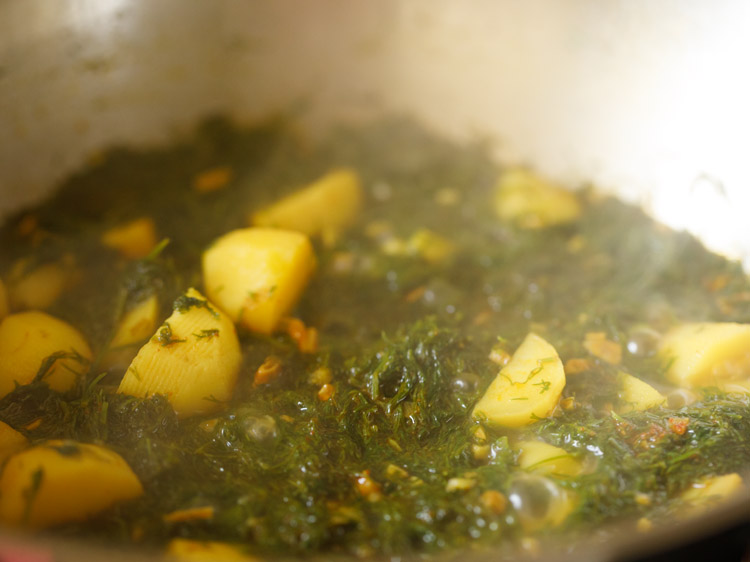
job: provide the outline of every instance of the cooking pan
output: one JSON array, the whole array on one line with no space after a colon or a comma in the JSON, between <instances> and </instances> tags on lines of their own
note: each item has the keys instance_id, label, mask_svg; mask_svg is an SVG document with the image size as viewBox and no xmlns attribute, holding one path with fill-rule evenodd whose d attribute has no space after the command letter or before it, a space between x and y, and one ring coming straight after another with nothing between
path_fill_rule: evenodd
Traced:
<instances>
[{"instance_id":1,"label":"cooking pan","mask_svg":"<svg viewBox=\"0 0 750 562\"><path fill-rule=\"evenodd\" d=\"M204 116L221 112L239 123L250 123L274 112L292 113L300 127L314 138L340 122L357 123L391 113L409 114L437 133L459 141L484 139L499 162L526 163L572 186L586 182L638 204L667 225L692 231L710 248L750 265L750 224L744 210L750 208L750 167L746 163L750 125L750 75L746 70L750 49L750 5L740 0L707 3L699 0L621 1L565 0L452 2L448 0L319 0L312 2L141 0L2 0L0 12L0 217L42 199L65 176L103 149L114 144L161 146L187 132ZM662 529L643 538L622 537L603 544L595 542L575 554L576 559L626 559L653 553L729 529L742 529L750 519L750 498L745 495L704 517ZM100 556L96 546L51 542L60 559ZM4 544L45 551L48 543L10 536ZM555 556L566 559L565 548L558 548Z\"/></svg>"}]
</instances>

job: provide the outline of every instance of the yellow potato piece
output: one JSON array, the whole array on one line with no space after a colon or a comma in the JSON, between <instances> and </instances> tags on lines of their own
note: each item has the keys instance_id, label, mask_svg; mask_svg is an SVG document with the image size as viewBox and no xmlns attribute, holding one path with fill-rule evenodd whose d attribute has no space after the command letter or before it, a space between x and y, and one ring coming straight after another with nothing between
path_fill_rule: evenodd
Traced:
<instances>
[{"instance_id":1,"label":"yellow potato piece","mask_svg":"<svg viewBox=\"0 0 750 562\"><path fill-rule=\"evenodd\" d=\"M743 492L743 481L739 474L735 473L725 474L725 475L710 477L695 483L694 485L683 492L680 497L687 505L689 514L691 514L708 509Z\"/></svg>"},{"instance_id":2,"label":"yellow potato piece","mask_svg":"<svg viewBox=\"0 0 750 562\"><path fill-rule=\"evenodd\" d=\"M239 344L233 323L227 316L194 289L189 289L186 294L175 302L175 310L152 338L141 348L122 379L118 392L144 398L157 394L165 395L178 415L182 417L213 412L231 397L242 358Z\"/></svg>"},{"instance_id":3,"label":"yellow potato piece","mask_svg":"<svg viewBox=\"0 0 750 562\"><path fill-rule=\"evenodd\" d=\"M20 260L12 269L8 285L8 298L14 309L32 309L41 310L50 307L59 297L71 281L72 271L68 264L54 262L41 265L31 270L27 270L27 260Z\"/></svg>"},{"instance_id":4,"label":"yellow potato piece","mask_svg":"<svg viewBox=\"0 0 750 562\"><path fill-rule=\"evenodd\" d=\"M667 398L650 385L643 381L633 376L626 373L619 373L619 379L620 389L617 393L622 405L618 408L618 413L627 413L633 411L643 411L660 405L664 403Z\"/></svg>"},{"instance_id":5,"label":"yellow potato piece","mask_svg":"<svg viewBox=\"0 0 750 562\"><path fill-rule=\"evenodd\" d=\"M309 240L304 234L287 230L259 228L234 230L220 238L203 253L203 277L208 297L231 317L252 331L269 334L276 330L281 319L289 313L301 295L315 267L315 257Z\"/></svg>"},{"instance_id":6,"label":"yellow potato piece","mask_svg":"<svg viewBox=\"0 0 750 562\"><path fill-rule=\"evenodd\" d=\"M0 422L0 465L2 465L9 457L28 446L28 441L25 436L4 422Z\"/></svg>"},{"instance_id":7,"label":"yellow potato piece","mask_svg":"<svg viewBox=\"0 0 750 562\"><path fill-rule=\"evenodd\" d=\"M406 244L407 253L412 254L417 254L429 263L437 264L444 261L452 256L456 251L456 246L449 240L427 229L419 229L410 237Z\"/></svg>"},{"instance_id":8,"label":"yellow potato piece","mask_svg":"<svg viewBox=\"0 0 750 562\"><path fill-rule=\"evenodd\" d=\"M519 452L518 462L522 469L544 475L561 476L576 476L582 472L582 464L565 450L539 441L523 441L516 444L516 448Z\"/></svg>"},{"instance_id":9,"label":"yellow potato piece","mask_svg":"<svg viewBox=\"0 0 750 562\"><path fill-rule=\"evenodd\" d=\"M145 257L157 244L157 239L156 228L153 219L146 217L142 217L117 226L109 229L102 234L101 239L102 244L117 251L124 257L131 259L136 259Z\"/></svg>"},{"instance_id":10,"label":"yellow potato piece","mask_svg":"<svg viewBox=\"0 0 750 562\"><path fill-rule=\"evenodd\" d=\"M267 208L253 214L250 219L250 223L255 226L280 228L293 230L312 236L331 234L335 235L353 224L361 208L363 199L361 183L357 173L350 169L338 169L330 172L316 181L276 202Z\"/></svg>"},{"instance_id":11,"label":"yellow potato piece","mask_svg":"<svg viewBox=\"0 0 750 562\"><path fill-rule=\"evenodd\" d=\"M119 455L105 447L68 441L54 440L34 447L17 454L9 459L0 479L0 520L8 525L36 528L47 527L67 522L84 520L122 501L133 499L141 495L143 490L139 480L127 464Z\"/></svg>"},{"instance_id":12,"label":"yellow potato piece","mask_svg":"<svg viewBox=\"0 0 750 562\"><path fill-rule=\"evenodd\" d=\"M0 280L0 322L8 314L9 310L8 298L7 294L7 290L1 278Z\"/></svg>"},{"instance_id":13,"label":"yellow potato piece","mask_svg":"<svg viewBox=\"0 0 750 562\"><path fill-rule=\"evenodd\" d=\"M170 541L167 548L167 557L173 560L179 560L189 562L259 562L260 559L243 553L240 546L222 542L214 541L201 541L188 539L176 538Z\"/></svg>"},{"instance_id":14,"label":"yellow potato piece","mask_svg":"<svg viewBox=\"0 0 750 562\"><path fill-rule=\"evenodd\" d=\"M121 366L127 366L132 360L136 354L139 346L153 334L157 326L157 318L159 311L157 296L153 295L142 302L138 304L125 314L120 322L107 352L103 358L101 364L104 368L111 368Z\"/></svg>"},{"instance_id":15,"label":"yellow potato piece","mask_svg":"<svg viewBox=\"0 0 750 562\"><path fill-rule=\"evenodd\" d=\"M473 410L473 417L477 419L485 419L492 425L511 427L517 427L530 424L538 419L548 417L556 406L565 384L565 376L562 363L554 347L536 334L529 333L507 364L490 385Z\"/></svg>"},{"instance_id":16,"label":"yellow potato piece","mask_svg":"<svg viewBox=\"0 0 750 562\"><path fill-rule=\"evenodd\" d=\"M660 347L660 355L670 363L667 373L668 378L677 384L687 387L716 386L747 380L750 376L750 324L726 323L691 323L678 326L665 334Z\"/></svg>"},{"instance_id":17,"label":"yellow potato piece","mask_svg":"<svg viewBox=\"0 0 750 562\"><path fill-rule=\"evenodd\" d=\"M578 199L575 194L540 177L525 169L511 169L502 174L496 186L494 204L497 215L502 219L514 223L523 228L540 228L569 223L575 220L581 215L582 209Z\"/></svg>"},{"instance_id":18,"label":"yellow potato piece","mask_svg":"<svg viewBox=\"0 0 750 562\"><path fill-rule=\"evenodd\" d=\"M87 371L92 354L88 344L81 333L69 324L42 312L28 311L7 316L0 324L0 397L5 396L15 388L16 384L23 385L32 382L47 359L56 354L62 355L50 365L43 380L53 389L61 392L70 389L75 383L78 377Z\"/></svg>"}]
</instances>

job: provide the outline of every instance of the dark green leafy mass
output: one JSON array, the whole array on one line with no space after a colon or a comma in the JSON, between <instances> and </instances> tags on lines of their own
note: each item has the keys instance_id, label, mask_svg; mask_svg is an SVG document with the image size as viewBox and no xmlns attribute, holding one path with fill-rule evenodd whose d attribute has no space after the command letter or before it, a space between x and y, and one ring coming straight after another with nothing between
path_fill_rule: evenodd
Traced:
<instances>
[{"instance_id":1,"label":"dark green leafy mass","mask_svg":"<svg viewBox=\"0 0 750 562\"><path fill-rule=\"evenodd\" d=\"M498 171L482 145L460 147L431 136L410 122L396 119L358 130L340 130L314 148L280 118L244 131L216 118L203 124L191 138L162 150L115 149L65 182L47 203L10 218L0 232L0 274L5 279L19 258L32 258L31 265L73 256L78 279L48 311L80 328L96 353L87 375L65 395L48 389L43 364L35 381L0 399L0 418L35 442L57 439L103 444L122 455L141 480L146 493L138 500L118 505L88 522L60 525L49 533L161 548L173 537L228 541L265 557L341 554L419 556L491 548L500 556L511 556L523 538L574 540L614 520L668 522L684 507L679 494L701 478L735 472L747 476L750 465L750 396L706 389L690 404L670 403L641 412L615 414L619 375L627 372L668 392L664 363L656 354L659 333L681 321L750 321L750 284L738 265L706 251L693 237L657 226L639 210L586 189L577 193L585 209L580 219L568 225L526 231L497 219L490 202ZM200 254L217 236L246 225L247 215L339 165L356 168L366 189L364 207L355 226L334 241L315 241L319 267L293 315L319 331L320 343L315 352L303 353L287 333L263 336L240 332L244 363L233 399L213 416L178 419L165 397L137 398L115 393L123 368L104 369L100 361L123 313L155 294L163 323L172 311L201 307L216 315L213 304L181 295L189 287L201 288ZM530 330L544 336L564 360L585 358L587 367L569 376L560 405L551 416L519 429L492 429L472 419L471 409L500 370L498 355L512 352ZM128 262L98 242L107 227L144 216L152 217L164 242L145 259ZM517 442L536 438L567 451L584 466L583 474L532 479L519 468ZM424 228L451 242L454 251L446 259L427 260L416 251L389 251L382 236L405 240ZM622 362L615 366L588 352L583 341L594 331L623 348ZM233 170L227 187L207 194L191 189L195 176L219 165ZM564 491L573 503L569 515L557 526L544 519L553 497L550 490ZM258 383L253 375L270 356L279 363L278 373ZM153 337L164 346L181 345L164 322ZM211 508L203 518L167 516L189 508ZM38 224L36 238L20 227L31 215ZM222 337L214 330L202 330L195 338Z\"/></svg>"}]
</instances>

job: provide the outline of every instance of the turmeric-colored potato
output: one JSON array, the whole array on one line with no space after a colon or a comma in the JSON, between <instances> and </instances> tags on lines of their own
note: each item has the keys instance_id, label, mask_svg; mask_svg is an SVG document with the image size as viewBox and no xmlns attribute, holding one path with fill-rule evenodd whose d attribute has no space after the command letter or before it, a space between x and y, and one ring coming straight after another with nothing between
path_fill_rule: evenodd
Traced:
<instances>
[{"instance_id":1,"label":"turmeric-colored potato","mask_svg":"<svg viewBox=\"0 0 750 562\"><path fill-rule=\"evenodd\" d=\"M141 348L122 379L118 392L135 396L143 397L159 394L166 396L177 414L182 417L213 412L231 397L241 362L241 352L234 326L230 318L194 289L189 289L184 295L176 300L173 313L158 330L156 334Z\"/></svg>"},{"instance_id":2,"label":"turmeric-colored potato","mask_svg":"<svg viewBox=\"0 0 750 562\"><path fill-rule=\"evenodd\" d=\"M410 237L406 244L407 252L411 254L416 254L429 263L437 264L444 261L452 256L456 251L456 247L454 243L440 235L427 229L419 229Z\"/></svg>"},{"instance_id":3,"label":"turmeric-colored potato","mask_svg":"<svg viewBox=\"0 0 750 562\"><path fill-rule=\"evenodd\" d=\"M146 217L142 217L111 228L104 232L101 237L101 241L104 245L117 251L124 257L131 259L136 259L145 257L157 244L157 239L156 228L153 219Z\"/></svg>"},{"instance_id":4,"label":"turmeric-colored potato","mask_svg":"<svg viewBox=\"0 0 750 562\"><path fill-rule=\"evenodd\" d=\"M523 228L540 228L569 223L575 220L581 215L582 209L577 196L573 193L538 176L527 170L518 168L509 170L502 174L496 187L494 203L496 212L501 219L514 223Z\"/></svg>"},{"instance_id":5,"label":"turmeric-colored potato","mask_svg":"<svg viewBox=\"0 0 750 562\"><path fill-rule=\"evenodd\" d=\"M0 466L4 463L7 458L19 451L25 448L28 444L27 438L22 434L4 422L0 422Z\"/></svg>"},{"instance_id":6,"label":"turmeric-colored potato","mask_svg":"<svg viewBox=\"0 0 750 562\"><path fill-rule=\"evenodd\" d=\"M77 378L87 371L92 354L88 344L81 333L69 324L42 312L28 311L7 316L0 324L0 398L13 390L16 384L23 385L32 382L44 364L47 368L43 380L53 389L61 392L70 389L75 383ZM53 363L52 357L55 353L60 355ZM45 361L50 361L50 365L45 365Z\"/></svg>"},{"instance_id":7,"label":"turmeric-colored potato","mask_svg":"<svg viewBox=\"0 0 750 562\"><path fill-rule=\"evenodd\" d=\"M63 260L59 262L50 262L29 269L28 260L22 259L15 263L8 280L8 296L11 306L17 310L33 309L38 310L46 309L55 303L71 281L73 273L71 260Z\"/></svg>"},{"instance_id":8,"label":"turmeric-colored potato","mask_svg":"<svg viewBox=\"0 0 750 562\"><path fill-rule=\"evenodd\" d=\"M309 240L304 234L287 230L259 228L247 228L233 231L221 237L203 253L203 278L208 297L233 319L252 331L268 334L277 329L282 318L290 312L301 295L315 267L315 257Z\"/></svg>"},{"instance_id":9,"label":"turmeric-colored potato","mask_svg":"<svg viewBox=\"0 0 750 562\"><path fill-rule=\"evenodd\" d=\"M683 324L672 329L664 335L660 348L660 354L669 364L667 375L670 380L684 387L720 386L746 380L750 374L750 324L728 323L706 323Z\"/></svg>"},{"instance_id":10,"label":"turmeric-colored potato","mask_svg":"<svg viewBox=\"0 0 750 562\"><path fill-rule=\"evenodd\" d=\"M581 462L576 459L565 450L540 441L523 441L518 443L515 448L519 451L518 465L525 470L545 475L560 476L576 476L582 472Z\"/></svg>"},{"instance_id":11,"label":"turmeric-colored potato","mask_svg":"<svg viewBox=\"0 0 750 562\"><path fill-rule=\"evenodd\" d=\"M647 383L629 374L623 372L618 375L620 388L618 395L621 404L617 411L620 413L627 413L633 411L643 411L660 405L664 403L666 399L660 392Z\"/></svg>"},{"instance_id":12,"label":"turmeric-colored potato","mask_svg":"<svg viewBox=\"0 0 750 562\"><path fill-rule=\"evenodd\" d=\"M120 502L136 498L142 494L143 490L139 480L124 460L116 453L102 446L59 440L53 440L18 453L9 459L0 479L0 521L8 525L35 528L43 528L67 522L83 520Z\"/></svg>"},{"instance_id":13,"label":"turmeric-colored potato","mask_svg":"<svg viewBox=\"0 0 750 562\"><path fill-rule=\"evenodd\" d=\"M473 410L473 418L478 419L485 419L492 425L511 427L516 427L530 424L539 419L549 416L557 404L566 382L562 363L554 347L536 334L530 333L516 351L509 362L500 372L488 388Z\"/></svg>"},{"instance_id":14,"label":"turmeric-colored potato","mask_svg":"<svg viewBox=\"0 0 750 562\"><path fill-rule=\"evenodd\" d=\"M743 488L743 481L739 474L735 473L731 473L723 475L706 478L694 483L691 487L682 492L680 497L685 503L687 508L686 513L692 514L709 509L714 506L733 497L741 492Z\"/></svg>"},{"instance_id":15,"label":"turmeric-colored potato","mask_svg":"<svg viewBox=\"0 0 750 562\"><path fill-rule=\"evenodd\" d=\"M352 169L338 169L330 172L314 182L274 203L270 206L253 214L250 219L250 223L255 226L280 228L294 230L310 236L325 235L330 234L335 235L351 225L355 221L362 204L362 187L358 175Z\"/></svg>"},{"instance_id":16,"label":"turmeric-colored potato","mask_svg":"<svg viewBox=\"0 0 750 562\"><path fill-rule=\"evenodd\" d=\"M8 314L9 310L7 291L5 285L0 278L0 322Z\"/></svg>"},{"instance_id":17,"label":"turmeric-colored potato","mask_svg":"<svg viewBox=\"0 0 750 562\"><path fill-rule=\"evenodd\" d=\"M243 553L240 545L233 545L229 543L214 541L201 541L179 538L175 538L170 541L167 548L167 555L169 559L190 562L259 562L258 558Z\"/></svg>"},{"instance_id":18,"label":"turmeric-colored potato","mask_svg":"<svg viewBox=\"0 0 750 562\"><path fill-rule=\"evenodd\" d=\"M153 295L135 306L123 316L111 341L108 350L102 359L101 364L104 368L109 368L129 365L136 354L139 346L153 334L157 326L157 318L159 311L157 296Z\"/></svg>"}]
</instances>

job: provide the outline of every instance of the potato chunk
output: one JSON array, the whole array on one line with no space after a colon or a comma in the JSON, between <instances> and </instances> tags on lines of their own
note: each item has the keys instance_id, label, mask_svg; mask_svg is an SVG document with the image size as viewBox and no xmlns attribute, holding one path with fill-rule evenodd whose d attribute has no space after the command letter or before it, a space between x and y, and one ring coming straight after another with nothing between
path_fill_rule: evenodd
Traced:
<instances>
[{"instance_id":1,"label":"potato chunk","mask_svg":"<svg viewBox=\"0 0 750 562\"><path fill-rule=\"evenodd\" d=\"M743 486L743 481L739 474L735 473L728 474L706 478L695 483L681 494L680 498L685 501L688 513L693 514L708 509L722 502L731 498L737 494L741 493Z\"/></svg>"},{"instance_id":2,"label":"potato chunk","mask_svg":"<svg viewBox=\"0 0 750 562\"><path fill-rule=\"evenodd\" d=\"M578 199L575 194L544 179L524 169L511 169L502 174L496 187L494 203L497 215L503 220L515 223L522 228L540 228L569 223L575 220L580 216L582 209Z\"/></svg>"},{"instance_id":3,"label":"potato chunk","mask_svg":"<svg viewBox=\"0 0 750 562\"><path fill-rule=\"evenodd\" d=\"M250 222L255 226L280 228L294 230L310 236L335 236L354 222L362 205L362 187L358 175L352 169L338 169L330 172L314 182L276 202L267 208L257 212L251 216Z\"/></svg>"},{"instance_id":4,"label":"potato chunk","mask_svg":"<svg viewBox=\"0 0 750 562\"><path fill-rule=\"evenodd\" d=\"M156 296L152 295L134 307L123 316L111 341L107 352L103 358L101 363L105 368L109 368L121 366L125 367L130 363L138 351L138 347L153 334L157 326L157 318L159 311L158 300Z\"/></svg>"},{"instance_id":5,"label":"potato chunk","mask_svg":"<svg viewBox=\"0 0 750 562\"><path fill-rule=\"evenodd\" d=\"M525 470L545 475L558 476L576 476L582 472L582 464L565 450L540 441L521 441L515 446L519 451L518 465Z\"/></svg>"},{"instance_id":6,"label":"potato chunk","mask_svg":"<svg viewBox=\"0 0 750 562\"><path fill-rule=\"evenodd\" d=\"M618 375L620 387L618 394L621 404L617 411L620 413L626 413L634 411L643 411L660 405L665 402L666 398L657 390L647 383L633 376L623 372Z\"/></svg>"},{"instance_id":7,"label":"potato chunk","mask_svg":"<svg viewBox=\"0 0 750 562\"><path fill-rule=\"evenodd\" d=\"M269 334L276 330L282 318L293 308L305 287L315 267L315 258L309 239L303 234L294 231L261 228L238 229L221 237L203 253L203 271L204 281L209 298L231 317L252 331Z\"/></svg>"},{"instance_id":8,"label":"potato chunk","mask_svg":"<svg viewBox=\"0 0 750 562\"><path fill-rule=\"evenodd\" d=\"M0 324L0 397L5 396L14 389L16 384L23 385L31 383L44 365L46 369L42 379L55 391L66 391L74 385L78 377L87 371L92 354L88 344L81 333L69 324L42 312L28 311L7 316ZM54 354L59 357L53 361Z\"/></svg>"},{"instance_id":9,"label":"potato chunk","mask_svg":"<svg viewBox=\"0 0 750 562\"><path fill-rule=\"evenodd\" d=\"M0 465L2 465L5 461L9 457L28 446L28 441L25 436L4 422L0 422Z\"/></svg>"},{"instance_id":10,"label":"potato chunk","mask_svg":"<svg viewBox=\"0 0 750 562\"><path fill-rule=\"evenodd\" d=\"M29 261L25 259L17 261L12 268L8 282L8 299L14 309L33 309L40 310L48 308L56 301L71 282L74 276L72 257L56 262L51 262L42 264L35 267L29 267Z\"/></svg>"},{"instance_id":11,"label":"potato chunk","mask_svg":"<svg viewBox=\"0 0 750 562\"><path fill-rule=\"evenodd\" d=\"M173 313L146 344L141 348L122 379L118 392L140 397L145 397L157 394L165 395L178 415L182 417L213 412L219 408L221 402L230 399L241 363L241 353L234 326L229 318L194 289L189 289L186 294L176 300Z\"/></svg>"},{"instance_id":12,"label":"potato chunk","mask_svg":"<svg viewBox=\"0 0 750 562\"><path fill-rule=\"evenodd\" d=\"M687 387L714 386L722 387L733 382L745 380L750 376L750 324L726 323L690 323L678 326L666 333L662 340L659 354L667 361L671 361L667 374L668 378L677 384Z\"/></svg>"},{"instance_id":13,"label":"potato chunk","mask_svg":"<svg viewBox=\"0 0 750 562\"><path fill-rule=\"evenodd\" d=\"M214 541L200 541L180 538L176 538L171 540L167 548L167 555L169 560L178 560L188 562L258 562L258 558L243 553L240 545L233 545L229 543Z\"/></svg>"},{"instance_id":14,"label":"potato chunk","mask_svg":"<svg viewBox=\"0 0 750 562\"><path fill-rule=\"evenodd\" d=\"M0 478L0 520L9 525L36 528L47 527L66 522L83 520L120 502L136 498L142 494L143 490L139 480L127 464L119 455L105 447L71 441L53 440L23 451L10 458Z\"/></svg>"},{"instance_id":15,"label":"potato chunk","mask_svg":"<svg viewBox=\"0 0 750 562\"><path fill-rule=\"evenodd\" d=\"M486 418L490 424L508 427L517 427L533 423L537 419L547 417L555 407L565 385L565 376L562 363L554 347L536 334L530 333L516 351L509 362L500 372L488 388L473 410L473 417L477 419Z\"/></svg>"},{"instance_id":16,"label":"potato chunk","mask_svg":"<svg viewBox=\"0 0 750 562\"><path fill-rule=\"evenodd\" d=\"M142 217L112 228L104 232L101 237L101 241L104 245L117 251L124 257L131 259L137 259L145 257L157 244L156 228L153 219L146 217Z\"/></svg>"}]
</instances>

